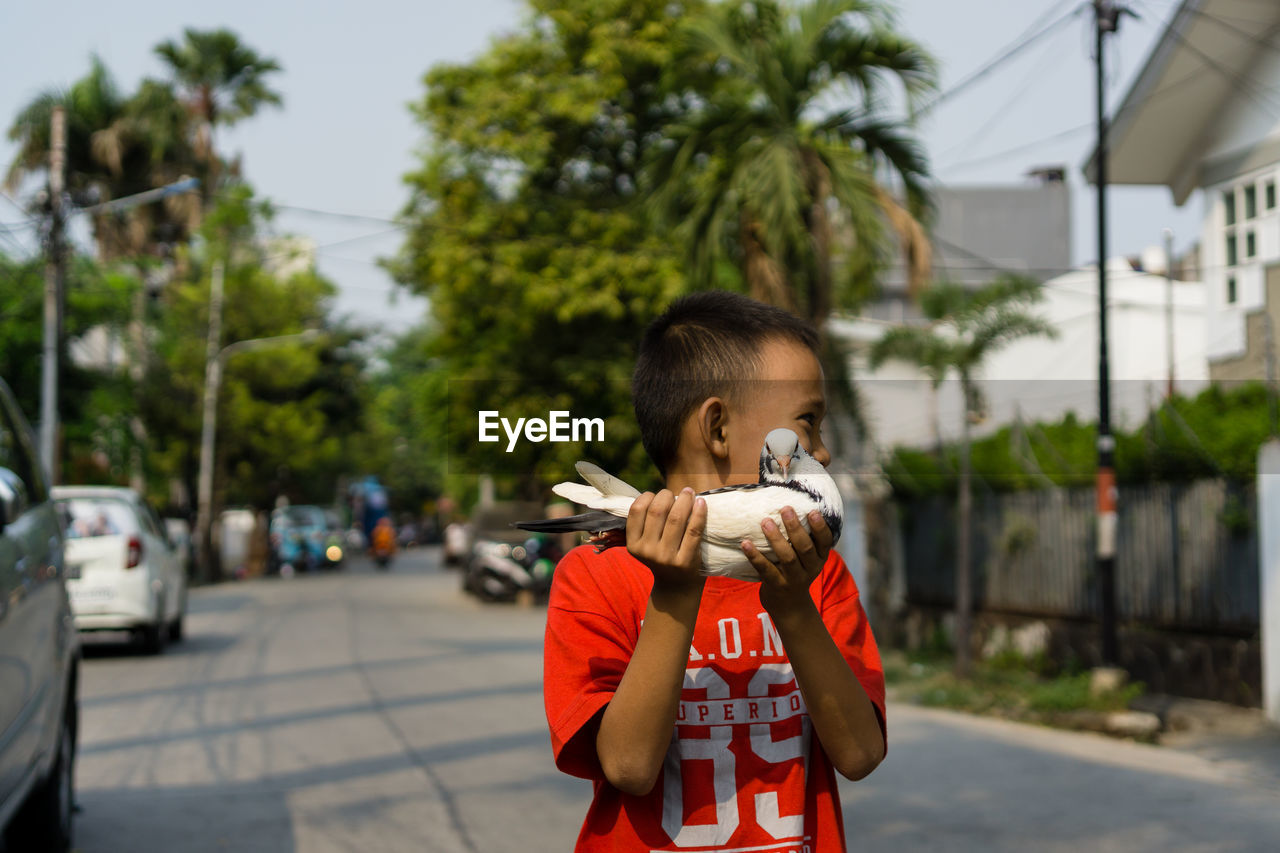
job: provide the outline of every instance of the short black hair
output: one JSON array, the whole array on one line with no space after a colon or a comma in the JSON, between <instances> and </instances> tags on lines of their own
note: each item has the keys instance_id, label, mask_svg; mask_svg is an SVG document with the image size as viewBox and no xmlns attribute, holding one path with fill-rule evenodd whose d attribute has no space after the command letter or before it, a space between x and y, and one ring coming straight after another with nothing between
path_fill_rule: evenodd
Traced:
<instances>
[{"instance_id":1,"label":"short black hair","mask_svg":"<svg viewBox=\"0 0 1280 853\"><path fill-rule=\"evenodd\" d=\"M678 300L648 326L642 338L632 382L633 405L644 448L663 476L676 454L684 421L703 401L712 396L732 397L737 383L754 378L762 366L759 358L766 342L777 339L804 345L820 358L820 339L812 324L784 310L729 291L712 290L695 293Z\"/></svg>"}]
</instances>

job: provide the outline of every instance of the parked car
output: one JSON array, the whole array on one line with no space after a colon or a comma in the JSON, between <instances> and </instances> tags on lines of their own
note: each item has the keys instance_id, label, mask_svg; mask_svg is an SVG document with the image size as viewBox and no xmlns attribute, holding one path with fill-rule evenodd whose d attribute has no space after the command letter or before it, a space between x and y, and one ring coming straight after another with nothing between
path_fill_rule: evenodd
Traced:
<instances>
[{"instance_id":1,"label":"parked car","mask_svg":"<svg viewBox=\"0 0 1280 853\"><path fill-rule=\"evenodd\" d=\"M48 851L62 853L70 849L73 818L73 785L78 723L77 693L79 649L64 579L64 540L58 512L47 491L45 474L38 460L29 428L4 382L0 380L0 835L0 846L8 851Z\"/></svg>"},{"instance_id":2,"label":"parked car","mask_svg":"<svg viewBox=\"0 0 1280 853\"><path fill-rule=\"evenodd\" d=\"M168 641L182 638L187 598L187 581L179 554L170 542L160 518L138 493L129 488L96 486L59 486L51 490L67 521L67 585L77 628L81 631L128 631L137 636L150 653L161 653Z\"/></svg>"}]
</instances>

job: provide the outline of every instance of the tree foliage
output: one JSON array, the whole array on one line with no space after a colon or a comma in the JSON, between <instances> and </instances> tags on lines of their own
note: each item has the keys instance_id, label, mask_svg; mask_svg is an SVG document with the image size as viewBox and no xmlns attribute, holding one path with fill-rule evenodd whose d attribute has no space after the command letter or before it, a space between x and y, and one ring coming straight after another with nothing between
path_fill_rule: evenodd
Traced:
<instances>
[{"instance_id":1,"label":"tree foliage","mask_svg":"<svg viewBox=\"0 0 1280 853\"><path fill-rule=\"evenodd\" d=\"M909 104L934 86L934 62L922 47L898 33L887 7L867 0L815 0L795 5L769 0L734 1L712 5L683 25L676 79L686 111L671 125L648 171L656 205L687 247L693 273L702 284L723 281L725 267L735 269L753 297L804 314L820 328L833 307L852 307L871 290L871 275L885 261L891 232L906 251L912 283L927 275L929 247L920 221L925 213L927 164L906 120L890 113L889 99L902 92ZM898 203L885 175L900 183L907 203Z\"/></svg>"},{"instance_id":2,"label":"tree foliage","mask_svg":"<svg viewBox=\"0 0 1280 853\"><path fill-rule=\"evenodd\" d=\"M101 372L70 357L73 348L68 342L78 341L78 350L90 358L110 357L109 353L83 351L90 347L112 346L106 335L87 341L83 338L94 328L122 327L127 319L130 303L142 282L127 274L107 271L89 258L76 257L69 266L64 324L65 335L58 355L61 366L58 399L63 434L61 467L70 476L94 468L113 481L124 473L131 441L126 420L131 407L129 379L117 372ZM31 424L38 422L43 348L43 263L35 260L16 260L0 255L0 376L9 384Z\"/></svg>"},{"instance_id":3,"label":"tree foliage","mask_svg":"<svg viewBox=\"0 0 1280 853\"><path fill-rule=\"evenodd\" d=\"M285 340L260 349L232 354L226 360L219 407L215 485L227 503L270 507L281 494L295 501L332 503L337 478L348 471L355 439L363 425L362 358L354 344L362 338L359 331L329 320L335 286L311 268L284 277L275 271L272 244L262 238L271 210L242 186L213 208L202 229L205 240L189 260L193 276L166 289L157 313L153 357L148 366L143 414L152 436L152 482L157 490L177 479L194 495L204 385L211 268L214 257L226 258L222 343L294 335L308 329L326 329L326 333L316 341Z\"/></svg>"},{"instance_id":4,"label":"tree foliage","mask_svg":"<svg viewBox=\"0 0 1280 853\"><path fill-rule=\"evenodd\" d=\"M1153 482L1182 482L1218 477L1250 482L1256 475L1257 450L1271 434L1269 397L1264 382L1252 382L1231 386L1215 384L1193 397L1177 396L1154 409L1137 429L1116 431L1116 480L1124 486ZM999 492L1049 487L1090 487L1094 482L1097 458L1095 422L1069 413L1056 422L1009 425L972 443L974 483L982 490ZM896 494L906 499L955 492L958 446L946 446L941 456L918 449L898 448L885 460L885 470Z\"/></svg>"},{"instance_id":5,"label":"tree foliage","mask_svg":"<svg viewBox=\"0 0 1280 853\"><path fill-rule=\"evenodd\" d=\"M434 401L452 414L447 447L450 473L467 476L489 470L507 473L506 486L536 493L538 483L562 478L574 460L587 456L642 483L653 480L631 417L628 381L642 327L685 287L678 251L646 222L637 203L641 165L675 105L666 84L676 23L700 2L535 0L527 27L503 39L471 64L437 66L426 75L426 95L413 109L432 143L419 168L407 177L413 195L403 214L411 226L404 247L391 266L401 283L430 299L434 325L424 349L450 378L436 385ZM605 442L585 448L574 444L524 444L512 455L476 442L476 413L485 408L513 416L541 416L556 408L606 420Z\"/></svg>"},{"instance_id":6,"label":"tree foliage","mask_svg":"<svg viewBox=\"0 0 1280 853\"><path fill-rule=\"evenodd\" d=\"M122 94L106 66L94 56L87 74L64 90L54 89L41 93L17 113L7 134L19 147L6 173L5 185L12 191L23 185L29 177L41 175L47 183L53 108L63 106L66 117L65 187L74 205L89 205L120 198L174 182L194 170L195 160L186 135L187 112L167 84L145 79L133 95ZM108 260L165 255L173 243L185 241L195 223L195 208L188 197L173 196L158 204L139 206L127 211L95 214L91 224L100 259Z\"/></svg>"}]
</instances>

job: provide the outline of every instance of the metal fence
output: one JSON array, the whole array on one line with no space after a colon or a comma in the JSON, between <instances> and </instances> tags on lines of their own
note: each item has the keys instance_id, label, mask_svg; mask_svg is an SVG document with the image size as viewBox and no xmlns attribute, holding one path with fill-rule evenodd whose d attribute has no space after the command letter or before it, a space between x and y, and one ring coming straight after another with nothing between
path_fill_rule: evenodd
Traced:
<instances>
[{"instance_id":1,"label":"metal fence","mask_svg":"<svg viewBox=\"0 0 1280 853\"><path fill-rule=\"evenodd\" d=\"M1121 620L1149 626L1209 631L1252 632L1259 627L1259 587L1256 495L1253 487L1217 479L1187 483L1164 483L1120 489L1116 567L1117 605ZM1070 618L1095 618L1099 610L1095 563L1095 495L1093 489L1059 489L1043 491L974 495L972 572L975 610ZM951 607L954 600L955 507L951 500L935 498L902 505L901 516L908 600L912 603Z\"/></svg>"}]
</instances>

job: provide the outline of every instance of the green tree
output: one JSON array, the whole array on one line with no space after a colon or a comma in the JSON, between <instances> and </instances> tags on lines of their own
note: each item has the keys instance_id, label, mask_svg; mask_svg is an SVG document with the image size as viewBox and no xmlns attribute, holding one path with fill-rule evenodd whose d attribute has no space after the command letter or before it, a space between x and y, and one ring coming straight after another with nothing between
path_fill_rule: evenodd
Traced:
<instances>
[{"instance_id":1,"label":"green tree","mask_svg":"<svg viewBox=\"0 0 1280 853\"><path fill-rule=\"evenodd\" d=\"M869 291L870 274L885 258L889 230L905 249L912 283L921 282L928 272L929 247L919 220L926 209L927 164L906 123L891 116L885 104L896 88L904 92L909 104L935 86L934 62L922 47L897 32L887 8L871 0L812 0L796 6L775 0L713 4L683 28L682 97L691 109L672 124L649 169L655 204L683 237L696 279L705 284L724 280L725 267L735 269L752 296L807 316L820 330L833 307L852 305ZM904 207L880 178L896 180L906 192Z\"/></svg>"},{"instance_id":2,"label":"green tree","mask_svg":"<svg viewBox=\"0 0 1280 853\"><path fill-rule=\"evenodd\" d=\"M155 52L167 66L181 99L195 118L193 144L196 155L204 166L202 187L206 198L212 198L228 170L219 158L215 144L215 129L219 126L230 126L254 115L265 105L280 106L283 102L280 94L269 86L268 76L282 71L275 59L262 56L241 41L235 33L227 29L203 30L187 28L181 41L169 40L157 45ZM238 173L238 167L233 165L229 171Z\"/></svg>"},{"instance_id":3,"label":"green tree","mask_svg":"<svg viewBox=\"0 0 1280 853\"><path fill-rule=\"evenodd\" d=\"M165 500L174 481L183 483L189 496L195 495L205 370L205 344L209 318L209 275L213 257L227 258L222 343L295 334L308 329L325 329L325 334L315 341L285 341L266 349L237 353L227 360L221 388L215 467L215 505L245 504L268 509L281 494L296 502L331 502L338 477L348 471L350 455L362 426L362 358L356 345L362 334L330 318L335 286L310 268L286 276L276 272L277 250L260 238L270 219L270 208L254 199L249 188L240 186L215 205L202 226L204 240L189 260L192 277L174 283L165 291L147 374L143 414L153 441L150 489Z\"/></svg>"},{"instance_id":4,"label":"green tree","mask_svg":"<svg viewBox=\"0 0 1280 853\"><path fill-rule=\"evenodd\" d=\"M58 403L64 439L61 443L61 469L80 482L119 482L128 458L131 441L127 420L130 408L128 380L111 364L112 333L118 336L127 319L130 302L142 283L127 274L108 270L89 257L74 254L68 265L68 294L59 356L62 367ZM39 413L43 317L43 262L39 260L14 260L0 254L0 374L10 386L28 419L34 424ZM105 333L89 342L81 340L95 326ZM69 357L73 346L83 353L82 360Z\"/></svg>"},{"instance_id":5,"label":"green tree","mask_svg":"<svg viewBox=\"0 0 1280 853\"><path fill-rule=\"evenodd\" d=\"M659 0L533 0L527 25L469 64L436 66L426 76L426 96L413 108L431 143L420 167L407 177L412 197L403 214L409 226L405 245L389 267L407 288L430 299L434 326L424 352L451 378L436 387L434 403L452 413L446 444L451 480L491 470L507 474L499 488L540 495L540 484L563 479L575 460L586 456L642 484L653 481L631 415L629 387L635 344L645 324L685 288L679 254L661 234L655 234L637 208L641 163L678 106L667 84L675 26L685 13L702 3ZM485 408L513 416L541 416L558 408L605 420L604 444L525 444L510 454L476 442L476 413Z\"/></svg>"},{"instance_id":6,"label":"green tree","mask_svg":"<svg viewBox=\"0 0 1280 853\"><path fill-rule=\"evenodd\" d=\"M47 176L51 143L51 117L55 106L62 106L67 114L65 185L74 202L81 204L104 202L170 183L194 170L194 159L186 140L187 112L167 85L147 79L133 95L124 96L103 63L94 56L88 73L65 90L50 90L40 94L18 112L7 134L19 147L6 173L5 184L13 192L33 175ZM95 214L92 227L100 258L107 261L146 254L163 255L169 245L186 240L194 218L190 198L178 195L158 204L139 206L123 212Z\"/></svg>"},{"instance_id":7,"label":"green tree","mask_svg":"<svg viewBox=\"0 0 1280 853\"><path fill-rule=\"evenodd\" d=\"M970 462L970 424L984 409L976 379L986 357L1022 338L1034 336L1056 337L1056 329L1031 310L1043 296L1036 281L1008 275L974 290L952 283L936 284L923 292L920 304L928 326L898 326L887 331L871 348L869 361L873 368L893 359L908 362L921 368L936 388L951 371L958 375L964 401L961 426L956 563L956 671L962 677L969 675L972 654L970 625L972 604L970 552L972 492Z\"/></svg>"},{"instance_id":8,"label":"green tree","mask_svg":"<svg viewBox=\"0 0 1280 853\"><path fill-rule=\"evenodd\" d=\"M446 450L443 439L447 432L447 407L436 404L448 396L447 378L438 361L429 355L430 328L421 327L402 334L382 356L385 366L370 373L368 379L365 429L359 455L362 471L377 474L389 490L393 506L405 508L417 507L442 493L447 466Z\"/></svg>"}]
</instances>

